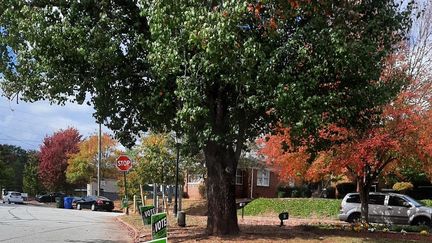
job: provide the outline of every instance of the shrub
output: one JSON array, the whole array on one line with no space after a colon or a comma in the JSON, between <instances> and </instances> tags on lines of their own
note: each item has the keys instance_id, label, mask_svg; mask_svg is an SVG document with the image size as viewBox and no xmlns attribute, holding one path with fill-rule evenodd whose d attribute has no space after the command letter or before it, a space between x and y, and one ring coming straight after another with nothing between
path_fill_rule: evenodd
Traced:
<instances>
[{"instance_id":1,"label":"shrub","mask_svg":"<svg viewBox=\"0 0 432 243\"><path fill-rule=\"evenodd\" d=\"M207 194L206 192L206 188L205 184L200 184L198 188L199 193L202 198L205 199L206 199Z\"/></svg>"},{"instance_id":2,"label":"shrub","mask_svg":"<svg viewBox=\"0 0 432 243\"><path fill-rule=\"evenodd\" d=\"M414 187L412 183L408 182L397 182L399 183L395 183L392 188L397 191L400 192L405 192L409 190L412 190Z\"/></svg>"},{"instance_id":3,"label":"shrub","mask_svg":"<svg viewBox=\"0 0 432 243\"><path fill-rule=\"evenodd\" d=\"M277 197L280 198L292 197L293 198L300 198L298 197L308 198L312 196L312 191L306 186L298 187L294 187L286 186L288 187L283 186L279 186L277 189Z\"/></svg>"},{"instance_id":4,"label":"shrub","mask_svg":"<svg viewBox=\"0 0 432 243\"><path fill-rule=\"evenodd\" d=\"M305 187L303 189L302 187L301 193L301 197L306 198L310 198L312 196L312 192L309 188Z\"/></svg>"},{"instance_id":5,"label":"shrub","mask_svg":"<svg viewBox=\"0 0 432 243\"><path fill-rule=\"evenodd\" d=\"M345 195L349 193L357 191L356 190L356 184L349 182L350 183L346 182L348 183L340 183L336 185L336 188L338 192L338 198L342 198L346 196Z\"/></svg>"},{"instance_id":6,"label":"shrub","mask_svg":"<svg viewBox=\"0 0 432 243\"><path fill-rule=\"evenodd\" d=\"M281 190L278 190L277 192L277 196L278 198L282 198L285 197L285 192Z\"/></svg>"},{"instance_id":7,"label":"shrub","mask_svg":"<svg viewBox=\"0 0 432 243\"><path fill-rule=\"evenodd\" d=\"M295 189L294 188L291 192L291 197L293 198L297 198L301 196L301 194L299 190Z\"/></svg>"},{"instance_id":8,"label":"shrub","mask_svg":"<svg viewBox=\"0 0 432 243\"><path fill-rule=\"evenodd\" d=\"M321 197L324 198L335 198L335 187L328 187L326 188L325 189L321 194Z\"/></svg>"}]
</instances>

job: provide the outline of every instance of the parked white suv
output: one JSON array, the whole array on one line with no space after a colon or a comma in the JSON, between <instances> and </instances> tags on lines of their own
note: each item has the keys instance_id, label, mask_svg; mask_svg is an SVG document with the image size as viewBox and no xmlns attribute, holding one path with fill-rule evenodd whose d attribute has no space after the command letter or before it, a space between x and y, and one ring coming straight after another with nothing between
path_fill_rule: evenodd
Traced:
<instances>
[{"instance_id":1,"label":"parked white suv","mask_svg":"<svg viewBox=\"0 0 432 243\"><path fill-rule=\"evenodd\" d=\"M12 203L18 203L23 204L23 198L20 192L10 191L5 195L3 195L3 203L8 202L9 204Z\"/></svg>"},{"instance_id":2,"label":"parked white suv","mask_svg":"<svg viewBox=\"0 0 432 243\"><path fill-rule=\"evenodd\" d=\"M432 208L424 206L423 204L405 195L393 193L369 193L369 222L390 224L419 225L431 225L432 213ZM361 207L359 193L348 193L342 201L339 217L340 221L354 222L361 218Z\"/></svg>"}]
</instances>

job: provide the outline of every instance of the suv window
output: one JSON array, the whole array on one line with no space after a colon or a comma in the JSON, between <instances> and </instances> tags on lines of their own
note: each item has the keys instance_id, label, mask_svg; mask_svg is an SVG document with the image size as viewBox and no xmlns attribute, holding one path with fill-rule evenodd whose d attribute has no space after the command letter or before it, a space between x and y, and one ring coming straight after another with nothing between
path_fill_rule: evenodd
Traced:
<instances>
[{"instance_id":1,"label":"suv window","mask_svg":"<svg viewBox=\"0 0 432 243\"><path fill-rule=\"evenodd\" d=\"M352 194L354 195L350 195L349 198L347 198L346 202L349 203L360 203L360 198L358 194Z\"/></svg>"},{"instance_id":2,"label":"suv window","mask_svg":"<svg viewBox=\"0 0 432 243\"><path fill-rule=\"evenodd\" d=\"M385 195L369 195L369 204L384 205L385 197Z\"/></svg>"},{"instance_id":3,"label":"suv window","mask_svg":"<svg viewBox=\"0 0 432 243\"><path fill-rule=\"evenodd\" d=\"M21 193L11 193L12 196L21 196Z\"/></svg>"},{"instance_id":4,"label":"suv window","mask_svg":"<svg viewBox=\"0 0 432 243\"><path fill-rule=\"evenodd\" d=\"M395 206L404 207L408 207L406 206L408 202L402 198L395 196L390 196L390 198L388 204L390 206Z\"/></svg>"}]
</instances>

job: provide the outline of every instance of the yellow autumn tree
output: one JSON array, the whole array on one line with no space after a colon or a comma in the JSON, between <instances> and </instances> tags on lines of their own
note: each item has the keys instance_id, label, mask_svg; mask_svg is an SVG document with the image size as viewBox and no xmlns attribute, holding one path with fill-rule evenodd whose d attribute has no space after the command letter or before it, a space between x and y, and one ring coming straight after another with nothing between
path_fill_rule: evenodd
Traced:
<instances>
[{"instance_id":1,"label":"yellow autumn tree","mask_svg":"<svg viewBox=\"0 0 432 243\"><path fill-rule=\"evenodd\" d=\"M68 165L66 173L66 178L69 183L88 183L92 177L96 177L98 154L98 135L93 135L79 143L79 152L71 155L68 161ZM101 154L102 152L101 169L101 174L103 178L114 178L117 173L114 166L116 146L117 146L117 141L107 134L103 134L102 139Z\"/></svg>"}]
</instances>

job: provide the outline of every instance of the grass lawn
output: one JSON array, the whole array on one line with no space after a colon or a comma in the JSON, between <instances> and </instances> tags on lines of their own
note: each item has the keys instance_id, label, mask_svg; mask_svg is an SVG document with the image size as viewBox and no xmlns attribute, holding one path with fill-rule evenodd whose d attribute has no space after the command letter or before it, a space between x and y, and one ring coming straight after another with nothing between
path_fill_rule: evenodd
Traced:
<instances>
[{"instance_id":1,"label":"grass lawn","mask_svg":"<svg viewBox=\"0 0 432 243\"><path fill-rule=\"evenodd\" d=\"M262 198L253 201L246 206L244 210L244 214L248 216L272 216L276 217L282 212L289 212L290 217L311 218L327 218L336 219L339 212L339 208L341 204L341 200L337 199L304 198L296 198L274 199L266 199Z\"/></svg>"},{"instance_id":2,"label":"grass lawn","mask_svg":"<svg viewBox=\"0 0 432 243\"><path fill-rule=\"evenodd\" d=\"M310 198L261 198L252 201L244 207L244 215L251 216L268 216L275 217L282 212L289 212L290 217L309 218L316 218L337 219L342 199L332 199ZM432 200L421 200L421 202L428 206L432 207Z\"/></svg>"},{"instance_id":3,"label":"grass lawn","mask_svg":"<svg viewBox=\"0 0 432 243\"><path fill-rule=\"evenodd\" d=\"M384 232L376 232L372 233L363 231L359 232L354 232L348 224L341 223L335 220L340 204L340 200L332 199L297 199L258 199L248 204L245 208L245 215L244 219L239 218L240 234L236 236L220 237L208 236L205 232L207 219L205 215L206 211L206 202L202 200L183 200L183 209L186 213L186 227L181 227L177 226L176 221L172 214L172 208L169 209L168 222L168 237L170 242L287 242L375 242L390 242L394 243L407 242L432 242L432 236L428 235L424 236L417 233L405 233L407 234ZM151 230L149 226L144 226L140 215L136 214L131 214L128 216L121 216L123 220L134 226L139 231L140 237L140 242L151 240ZM293 218L288 221L286 226L280 227L276 218L277 214L282 211L288 211ZM432 200L424 202L431 206ZM335 223L324 223L325 220Z\"/></svg>"}]
</instances>

